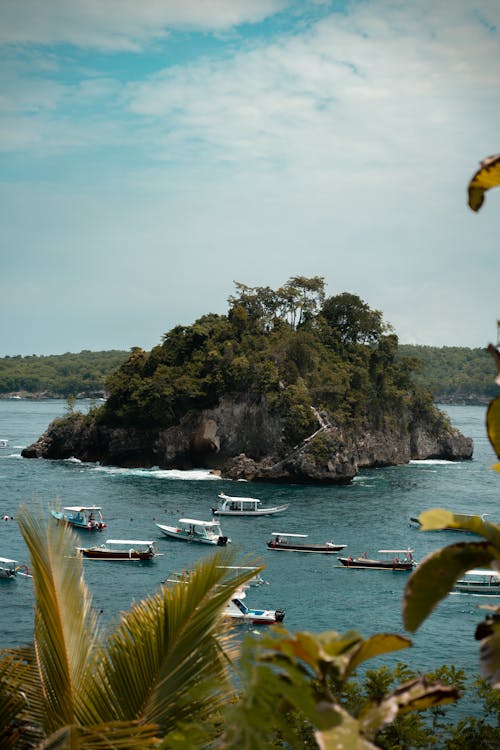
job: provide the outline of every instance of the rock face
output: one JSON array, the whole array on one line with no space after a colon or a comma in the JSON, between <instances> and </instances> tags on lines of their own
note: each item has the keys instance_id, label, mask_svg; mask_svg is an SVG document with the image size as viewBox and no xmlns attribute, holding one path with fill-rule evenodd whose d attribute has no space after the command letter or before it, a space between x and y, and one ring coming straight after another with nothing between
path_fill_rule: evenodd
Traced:
<instances>
[{"instance_id":1,"label":"rock face","mask_svg":"<svg viewBox=\"0 0 500 750\"><path fill-rule=\"evenodd\" d=\"M53 422L37 442L21 451L25 458L63 459L73 457L81 460L128 467L203 468L218 470L227 478L238 479L312 483L317 482L347 483L355 476L360 468L403 464L412 459L439 458L453 460L471 459L473 449L472 440L449 426L445 421L430 426L407 415L398 419L386 420L381 427L346 430L320 419L318 432L291 450L284 442L282 420L278 414L271 412L265 399L258 402L223 398L216 408L186 415L179 424L168 429L112 428L80 414L73 414Z\"/></svg>"}]
</instances>

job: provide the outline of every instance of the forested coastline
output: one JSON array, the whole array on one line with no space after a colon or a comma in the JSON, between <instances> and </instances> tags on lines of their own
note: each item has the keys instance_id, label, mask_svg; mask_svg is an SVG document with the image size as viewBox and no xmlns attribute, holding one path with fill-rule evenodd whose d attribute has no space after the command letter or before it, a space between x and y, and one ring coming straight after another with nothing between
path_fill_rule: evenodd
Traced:
<instances>
[{"instance_id":1,"label":"forested coastline","mask_svg":"<svg viewBox=\"0 0 500 750\"><path fill-rule=\"evenodd\" d=\"M97 398L106 396L105 382L108 376L125 362L131 352L117 350L101 351L97 352L86 350L76 353L41 356L34 355L26 356L17 355L0 358L0 398L19 396L26 398L66 398L71 395L77 398ZM417 385L431 391L435 401L442 403L475 404L487 403L495 394L494 365L490 356L483 348L419 346L399 343L397 356L414 359L416 363L412 376Z\"/></svg>"}]
</instances>

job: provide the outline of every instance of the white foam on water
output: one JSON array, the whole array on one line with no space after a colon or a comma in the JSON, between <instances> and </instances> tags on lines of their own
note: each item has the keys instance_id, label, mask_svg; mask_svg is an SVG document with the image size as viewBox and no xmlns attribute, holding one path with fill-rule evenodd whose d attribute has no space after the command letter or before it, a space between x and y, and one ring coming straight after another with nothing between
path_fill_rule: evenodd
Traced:
<instances>
[{"instance_id":1,"label":"white foam on water","mask_svg":"<svg viewBox=\"0 0 500 750\"><path fill-rule=\"evenodd\" d=\"M451 465L458 466L459 462L441 459L426 459L418 460L416 459L409 462L412 465L419 465L423 466L434 465Z\"/></svg>"},{"instance_id":2,"label":"white foam on water","mask_svg":"<svg viewBox=\"0 0 500 750\"><path fill-rule=\"evenodd\" d=\"M163 480L203 481L210 480L221 480L219 475L211 473L210 470L203 469L181 470L163 470L158 468L148 469L136 468L138 469L104 466L94 466L91 470L117 476L129 476L149 478L153 478Z\"/></svg>"}]
</instances>

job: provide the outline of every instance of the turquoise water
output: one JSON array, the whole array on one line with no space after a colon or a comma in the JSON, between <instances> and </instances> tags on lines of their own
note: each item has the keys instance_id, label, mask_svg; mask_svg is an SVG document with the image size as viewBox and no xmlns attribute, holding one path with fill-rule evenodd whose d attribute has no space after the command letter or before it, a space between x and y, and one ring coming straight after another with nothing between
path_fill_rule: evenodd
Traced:
<instances>
[{"instance_id":1,"label":"turquoise water","mask_svg":"<svg viewBox=\"0 0 500 750\"><path fill-rule=\"evenodd\" d=\"M264 574L270 585L251 590L246 600L250 607L286 609L285 625L291 630L356 630L365 636L378 632L404 633L400 601L408 574L382 571L368 571L340 568L336 556L308 555L267 551L266 544L272 531L307 533L311 542L332 540L347 545L346 554L375 553L378 549L412 547L417 561L433 550L464 537L453 533L423 533L408 526L409 517L431 507L445 507L460 512L490 513L492 521L499 521L500 475L489 469L495 458L485 435L483 407L459 406L445 408L455 426L475 440L474 460L461 463L433 461L415 462L405 466L362 471L349 487L235 483L215 478L202 471L188 473L106 467L74 461L25 460L20 457L21 449L35 440L53 418L65 413L65 401L0 400L0 438L9 439L9 448L0 448L0 515L15 516L20 503L39 505L45 512L57 502L61 505L100 504L108 528L92 537L92 542L109 538L155 539L163 555L152 565L84 561L86 577L96 605L106 621L156 589L170 572L183 570L212 552L211 548L169 540L155 527L154 521L170 523L183 516L209 520L219 492L259 497L265 504L289 503L289 509L278 517L222 519L222 529L238 550L266 563ZM482 616L476 607L484 598L458 594L447 597L413 638L413 648L385 659L390 664L403 659L415 669L426 672L443 664L454 664L472 676L477 673L478 649L473 630ZM2 617L0 621L0 646L17 645L31 639L33 614L32 586L27 578L1 584ZM0 521L0 555L28 562L26 550L15 520ZM88 542L90 535L80 532L82 541Z\"/></svg>"}]
</instances>

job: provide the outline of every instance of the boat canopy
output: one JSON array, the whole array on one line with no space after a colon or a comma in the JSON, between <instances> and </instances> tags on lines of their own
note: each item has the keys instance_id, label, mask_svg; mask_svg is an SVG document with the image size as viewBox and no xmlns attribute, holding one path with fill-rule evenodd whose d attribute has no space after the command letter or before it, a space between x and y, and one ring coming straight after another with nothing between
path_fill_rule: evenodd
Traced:
<instances>
[{"instance_id":1,"label":"boat canopy","mask_svg":"<svg viewBox=\"0 0 500 750\"><path fill-rule=\"evenodd\" d=\"M18 561L9 558L1 557L0 558L0 564L10 564L14 563L14 564Z\"/></svg>"},{"instance_id":2,"label":"boat canopy","mask_svg":"<svg viewBox=\"0 0 500 750\"><path fill-rule=\"evenodd\" d=\"M228 496L221 492L219 495L220 498L226 501L235 502L249 503L254 504L260 504L261 500L256 498L248 497Z\"/></svg>"},{"instance_id":3,"label":"boat canopy","mask_svg":"<svg viewBox=\"0 0 500 750\"><path fill-rule=\"evenodd\" d=\"M207 521L184 518L181 518L183 519L179 519L179 524L185 524L201 526L206 527L215 527L219 528L220 526L219 521Z\"/></svg>"},{"instance_id":4,"label":"boat canopy","mask_svg":"<svg viewBox=\"0 0 500 750\"><path fill-rule=\"evenodd\" d=\"M492 569L472 569L465 572L463 576L491 576L500 577L500 574L496 571Z\"/></svg>"},{"instance_id":5,"label":"boat canopy","mask_svg":"<svg viewBox=\"0 0 500 750\"><path fill-rule=\"evenodd\" d=\"M307 534L289 533L276 532L272 532L272 536L278 537L282 537L303 538L307 538L308 536Z\"/></svg>"},{"instance_id":6,"label":"boat canopy","mask_svg":"<svg viewBox=\"0 0 500 750\"><path fill-rule=\"evenodd\" d=\"M394 554L404 554L413 553L413 550L412 550L408 548L404 549L382 549L378 550L379 553Z\"/></svg>"},{"instance_id":7,"label":"boat canopy","mask_svg":"<svg viewBox=\"0 0 500 750\"><path fill-rule=\"evenodd\" d=\"M93 511L100 511L102 507L96 506L68 506L63 508L64 511L76 512Z\"/></svg>"},{"instance_id":8,"label":"boat canopy","mask_svg":"<svg viewBox=\"0 0 500 750\"><path fill-rule=\"evenodd\" d=\"M154 543L153 541L143 540L137 540L115 539L106 540L106 544L114 545L153 545Z\"/></svg>"}]
</instances>

